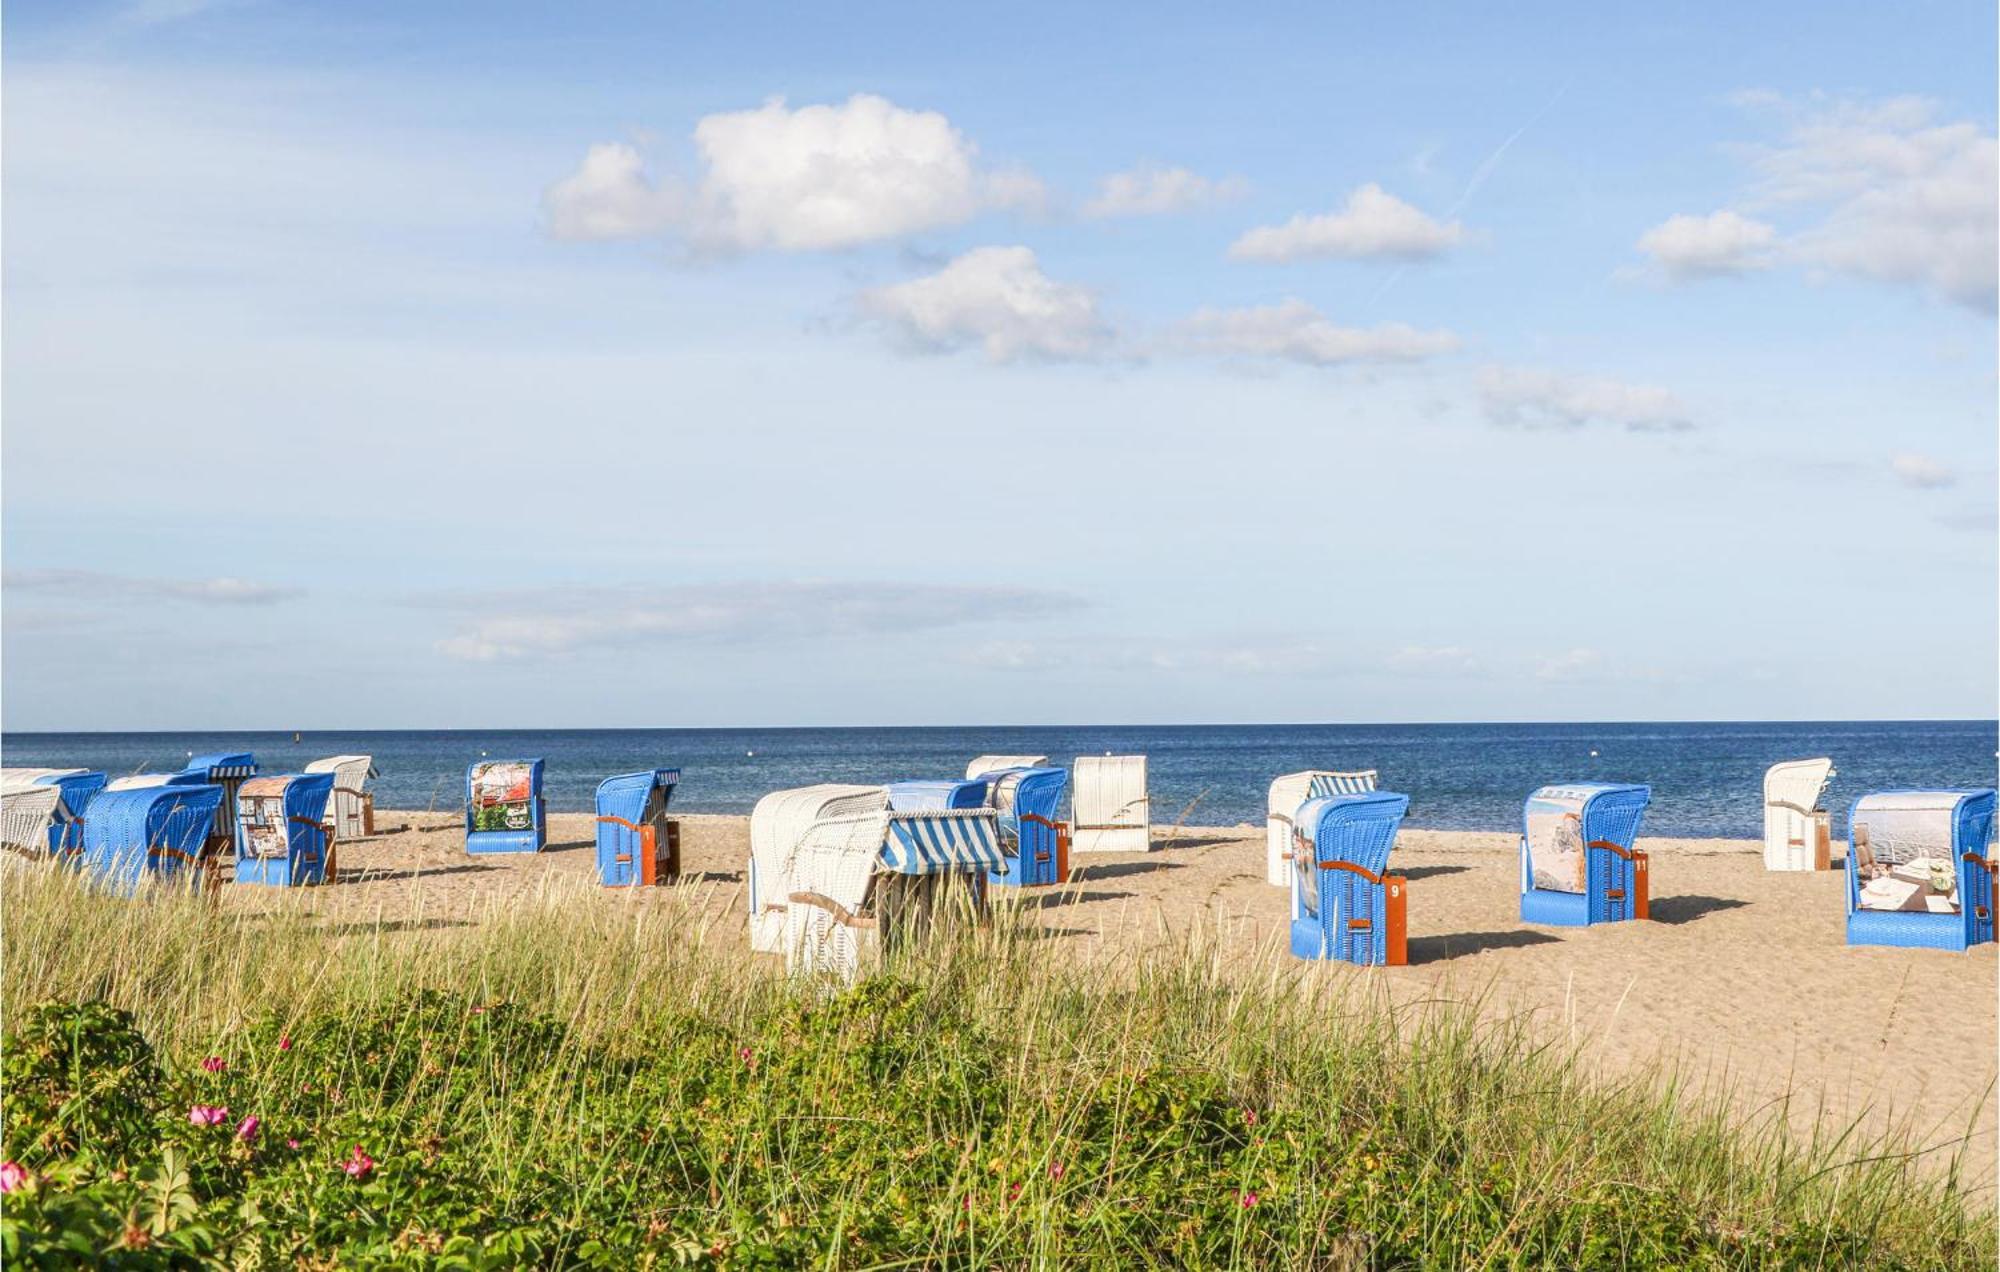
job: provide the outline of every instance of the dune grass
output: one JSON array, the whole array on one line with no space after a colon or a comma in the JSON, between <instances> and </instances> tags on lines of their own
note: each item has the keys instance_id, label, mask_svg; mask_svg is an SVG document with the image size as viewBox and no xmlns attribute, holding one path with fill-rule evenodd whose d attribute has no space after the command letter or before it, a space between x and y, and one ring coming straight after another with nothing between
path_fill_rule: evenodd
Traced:
<instances>
[{"instance_id":1,"label":"dune grass","mask_svg":"<svg viewBox=\"0 0 2000 1272\"><path fill-rule=\"evenodd\" d=\"M179 895L133 904L93 896L57 874L13 873L4 893L5 1156L30 1174L4 1201L8 1262L112 1266L1431 1267L1994 1266L1993 1216L1902 1138L1848 1131L1797 1144L1776 1125L1744 1129L1721 1096L1645 1079L1602 1082L1519 1023L1444 1002L1397 1009L1323 969L1231 970L1202 935L1141 964L1108 968L1008 921L908 952L852 990L787 980L727 944L692 940L693 906L636 906L594 890L516 902L465 928L330 923L279 897L273 913L251 917Z\"/></svg>"}]
</instances>

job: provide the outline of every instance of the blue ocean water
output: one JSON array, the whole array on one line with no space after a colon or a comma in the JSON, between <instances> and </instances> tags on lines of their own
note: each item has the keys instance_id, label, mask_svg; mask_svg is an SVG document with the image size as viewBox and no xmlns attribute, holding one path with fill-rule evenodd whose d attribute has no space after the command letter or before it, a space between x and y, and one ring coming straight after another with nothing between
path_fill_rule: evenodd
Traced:
<instances>
[{"instance_id":1,"label":"blue ocean water","mask_svg":"<svg viewBox=\"0 0 2000 1272\"><path fill-rule=\"evenodd\" d=\"M457 808L462 802L465 767L480 758L546 758L548 798L556 811L589 811L596 782L609 775L658 765L684 768L674 806L692 812L745 813L770 790L822 781L867 782L960 775L970 758L981 753L1045 753L1064 766L1079 754L1146 754L1157 824L1222 825L1262 821L1270 778L1303 768L1379 769L1382 787L1410 795L1413 825L1450 829L1514 830L1525 795L1552 780L1617 780L1649 783L1655 792L1644 830L1655 835L1755 837L1761 833L1761 773L1776 760L1829 755L1838 771L1825 799L1839 833L1853 799L1870 790L1994 785L1996 722L1944 722L860 728L330 732L308 734L296 745L289 732L0 734L0 757L10 766L78 766L122 773L179 768L189 754L250 749L267 772L294 771L312 758L341 753L372 753L381 772L376 803L383 808Z\"/></svg>"}]
</instances>

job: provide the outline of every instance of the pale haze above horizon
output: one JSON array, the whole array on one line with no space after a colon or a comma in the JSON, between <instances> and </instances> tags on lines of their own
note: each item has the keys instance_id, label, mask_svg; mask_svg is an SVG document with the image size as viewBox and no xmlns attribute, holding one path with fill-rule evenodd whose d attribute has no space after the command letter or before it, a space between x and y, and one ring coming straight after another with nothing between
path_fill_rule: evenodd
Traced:
<instances>
[{"instance_id":1,"label":"pale haze above horizon","mask_svg":"<svg viewBox=\"0 0 2000 1272\"><path fill-rule=\"evenodd\" d=\"M1404 6L560 6L152 0L4 7L4 686L7 730L1991 718L1996 700L1996 30L1993 4L1434 8Z\"/></svg>"}]
</instances>

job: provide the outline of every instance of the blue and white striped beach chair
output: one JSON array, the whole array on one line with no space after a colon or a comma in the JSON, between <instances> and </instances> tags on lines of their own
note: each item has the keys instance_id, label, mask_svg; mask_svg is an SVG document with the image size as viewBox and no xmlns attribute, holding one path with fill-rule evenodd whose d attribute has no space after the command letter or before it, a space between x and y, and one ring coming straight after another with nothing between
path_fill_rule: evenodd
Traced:
<instances>
[{"instance_id":1,"label":"blue and white striped beach chair","mask_svg":"<svg viewBox=\"0 0 2000 1272\"><path fill-rule=\"evenodd\" d=\"M601 884L608 887L649 886L674 882L680 875L679 823L667 817L668 804L681 777L679 769L652 769L606 778L596 789L596 859Z\"/></svg>"},{"instance_id":2,"label":"blue and white striped beach chair","mask_svg":"<svg viewBox=\"0 0 2000 1272\"><path fill-rule=\"evenodd\" d=\"M989 809L885 812L874 819L850 819L838 824L819 822L797 848L786 912L786 954L791 970L827 972L852 980L867 959L908 944L946 913L955 900L976 908L981 903L983 876L1007 867L999 839L997 814Z\"/></svg>"},{"instance_id":3,"label":"blue and white striped beach chair","mask_svg":"<svg viewBox=\"0 0 2000 1272\"><path fill-rule=\"evenodd\" d=\"M239 884L291 887L334 882L333 837L326 823L326 811L336 776L331 772L252 778L238 789L235 834L236 862L234 881Z\"/></svg>"},{"instance_id":4,"label":"blue and white striped beach chair","mask_svg":"<svg viewBox=\"0 0 2000 1272\"><path fill-rule=\"evenodd\" d=\"M1292 866L1297 879L1291 935L1292 953L1301 958L1338 960L1370 966L1403 965L1406 961L1406 879L1386 873L1396 834L1408 808L1408 797L1386 791L1325 796L1311 799L1297 809Z\"/></svg>"},{"instance_id":5,"label":"blue and white striped beach chair","mask_svg":"<svg viewBox=\"0 0 2000 1272\"><path fill-rule=\"evenodd\" d=\"M92 802L85 828L81 870L95 885L120 896L133 896L150 883L172 884L200 888L214 881L218 842L213 835L216 812L222 801L222 788L212 785L165 784L154 787L100 793Z\"/></svg>"},{"instance_id":6,"label":"blue and white striped beach chair","mask_svg":"<svg viewBox=\"0 0 2000 1272\"><path fill-rule=\"evenodd\" d=\"M1367 793L1376 789L1377 775L1374 770L1347 772L1324 770L1308 770L1277 777L1270 785L1267 797L1267 882L1274 886L1291 887L1296 879L1291 860L1294 831L1294 813L1308 799L1335 795Z\"/></svg>"},{"instance_id":7,"label":"blue and white striped beach chair","mask_svg":"<svg viewBox=\"0 0 2000 1272\"><path fill-rule=\"evenodd\" d=\"M1846 865L1848 910L1846 939L1849 945L1870 944L1960 951L1995 940L1994 865L1988 850L1995 824L1995 790L1983 788L1967 790L1882 792L1861 796L1850 813L1850 842Z\"/></svg>"},{"instance_id":8,"label":"blue and white striped beach chair","mask_svg":"<svg viewBox=\"0 0 2000 1272\"><path fill-rule=\"evenodd\" d=\"M1520 916L1523 922L1561 926L1581 926L1648 918L1650 882L1647 856L1634 847L1640 820L1650 800L1650 788L1643 785L1579 782L1546 786L1533 793L1524 806Z\"/></svg>"}]
</instances>

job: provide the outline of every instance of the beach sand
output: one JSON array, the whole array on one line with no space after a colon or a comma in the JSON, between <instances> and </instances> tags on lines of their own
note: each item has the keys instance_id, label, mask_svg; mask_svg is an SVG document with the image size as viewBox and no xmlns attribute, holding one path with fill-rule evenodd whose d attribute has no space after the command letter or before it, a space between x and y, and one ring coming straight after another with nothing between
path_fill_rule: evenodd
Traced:
<instances>
[{"instance_id":1,"label":"beach sand","mask_svg":"<svg viewBox=\"0 0 2000 1272\"><path fill-rule=\"evenodd\" d=\"M1319 963L1308 969L1358 993L1385 994L1397 1002L1476 997L1486 1012L1527 1013L1552 1036L1575 1040L1590 1061L1618 1074L1669 1060L1686 1076L1730 1083L1742 1114L1784 1116L1800 1134L1817 1118L1878 1128L1895 1118L1926 1143L1950 1144L1971 1131L1970 1174L1990 1195L1995 1147L1996 946L1965 953L1846 946L1842 872L1766 873L1755 841L1641 838L1652 859L1652 921L1576 929L1528 928L1518 921L1518 855L1513 834L1403 830L1391 865L1409 879L1409 968L1371 970ZM225 887L223 905L250 910L297 903L346 923L469 925L501 904L538 893L587 891L607 906L686 904L710 943L778 971L776 958L749 954L743 926L747 817L682 816L684 880L672 889L597 890L589 815L553 814L549 849L540 855L467 856L457 815L378 812L376 837L340 845L341 884L280 897L267 888ZM1285 961L1286 892L1265 883L1263 827L1155 829L1154 853L1076 856L1071 886L1020 894L1049 937L1075 946L1077 958L1112 959L1205 929L1247 968Z\"/></svg>"}]
</instances>

